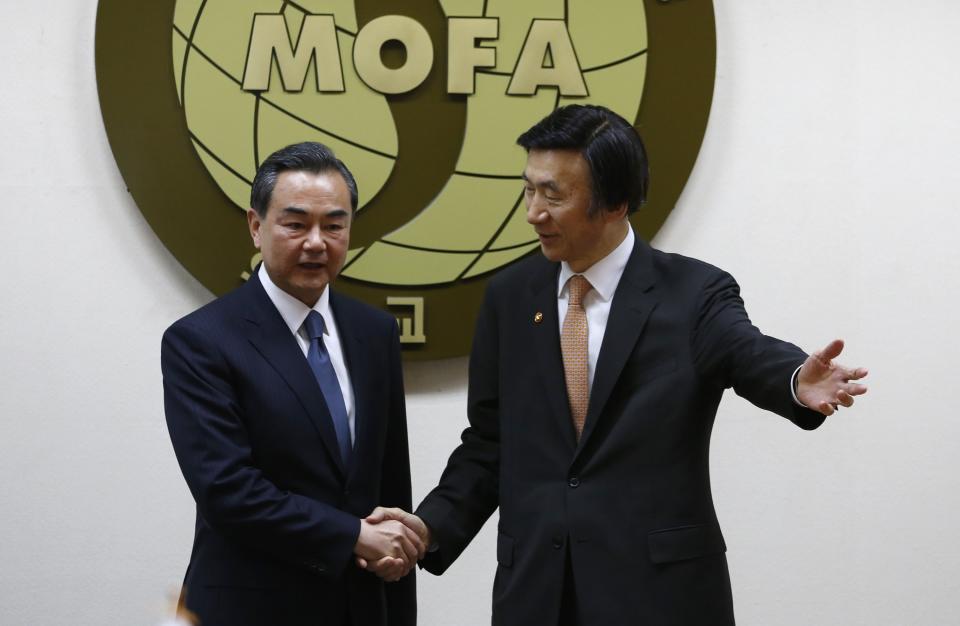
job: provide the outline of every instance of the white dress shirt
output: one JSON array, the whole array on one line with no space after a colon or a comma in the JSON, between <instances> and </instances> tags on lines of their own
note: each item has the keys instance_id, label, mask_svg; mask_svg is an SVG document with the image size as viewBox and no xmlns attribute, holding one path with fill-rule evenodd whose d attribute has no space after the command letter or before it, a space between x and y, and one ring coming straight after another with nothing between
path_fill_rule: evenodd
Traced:
<instances>
[{"instance_id":1,"label":"white dress shirt","mask_svg":"<svg viewBox=\"0 0 960 626\"><path fill-rule=\"evenodd\" d=\"M312 310L316 311L323 317L325 324L325 333L324 342L339 383L348 417L351 442L355 441L355 400L350 377L347 369L335 319L329 305L329 286L324 291ZM295 338L305 358L309 352L310 340L303 323L311 309L300 301L278 287L271 280L263 264L261 265L258 276L267 294Z\"/></svg>"},{"instance_id":2,"label":"white dress shirt","mask_svg":"<svg viewBox=\"0 0 960 626\"><path fill-rule=\"evenodd\" d=\"M633 249L635 238L632 228L628 227L626 237L613 251L582 273L593 287L584 297L582 302L586 315L588 330L588 389L592 390L592 384L600 350L603 340L613 297ZM558 281L558 318L561 335L568 306L569 292L568 280L575 274L566 261L562 261Z\"/></svg>"}]
</instances>

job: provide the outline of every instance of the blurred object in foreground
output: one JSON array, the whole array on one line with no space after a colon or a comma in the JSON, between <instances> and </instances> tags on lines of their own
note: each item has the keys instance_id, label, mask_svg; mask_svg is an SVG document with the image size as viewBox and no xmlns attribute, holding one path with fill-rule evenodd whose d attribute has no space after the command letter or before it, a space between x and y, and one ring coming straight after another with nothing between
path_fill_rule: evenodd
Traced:
<instances>
[{"instance_id":1,"label":"blurred object in foreground","mask_svg":"<svg viewBox=\"0 0 960 626\"><path fill-rule=\"evenodd\" d=\"M200 622L196 615L187 609L185 605L185 596L182 590L175 594L171 594L171 606L174 616L161 622L158 626L199 626Z\"/></svg>"}]
</instances>

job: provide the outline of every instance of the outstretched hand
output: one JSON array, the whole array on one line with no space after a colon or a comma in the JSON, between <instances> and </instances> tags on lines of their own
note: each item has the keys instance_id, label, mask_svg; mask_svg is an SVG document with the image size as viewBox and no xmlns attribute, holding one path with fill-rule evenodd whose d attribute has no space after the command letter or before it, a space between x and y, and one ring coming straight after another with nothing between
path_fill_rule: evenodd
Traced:
<instances>
[{"instance_id":1,"label":"outstretched hand","mask_svg":"<svg viewBox=\"0 0 960 626\"><path fill-rule=\"evenodd\" d=\"M431 543L431 534L429 529L419 517L398 508L377 507L372 513L363 520L363 524L377 525L390 522L402 524L412 536L416 537L418 552L415 559L404 559L388 556L375 560L358 553L356 561L358 566L374 573L379 577L388 582L393 582L408 574L415 564L417 560L422 559Z\"/></svg>"},{"instance_id":2,"label":"outstretched hand","mask_svg":"<svg viewBox=\"0 0 960 626\"><path fill-rule=\"evenodd\" d=\"M840 406L849 407L854 404L854 396L861 395L867 392L867 386L854 382L867 376L868 372L866 368L847 368L833 361L842 352L844 345L843 340L838 339L831 342L822 350L811 354L803 364L797 376L797 398L802 404L827 416L832 415Z\"/></svg>"}]
</instances>

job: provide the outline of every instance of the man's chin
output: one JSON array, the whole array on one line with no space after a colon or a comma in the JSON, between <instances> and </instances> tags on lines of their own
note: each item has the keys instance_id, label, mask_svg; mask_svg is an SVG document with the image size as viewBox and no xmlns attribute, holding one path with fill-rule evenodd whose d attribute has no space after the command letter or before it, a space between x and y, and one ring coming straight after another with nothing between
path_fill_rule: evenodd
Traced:
<instances>
[{"instance_id":1,"label":"man's chin","mask_svg":"<svg viewBox=\"0 0 960 626\"><path fill-rule=\"evenodd\" d=\"M300 264L296 272L291 276L291 280L299 287L308 288L323 288L330 280L330 268L326 265L310 266Z\"/></svg>"},{"instance_id":2,"label":"man's chin","mask_svg":"<svg viewBox=\"0 0 960 626\"><path fill-rule=\"evenodd\" d=\"M322 280L299 281L291 286L291 295L310 307L314 306L321 296L328 285L330 281L325 278Z\"/></svg>"},{"instance_id":3,"label":"man's chin","mask_svg":"<svg viewBox=\"0 0 960 626\"><path fill-rule=\"evenodd\" d=\"M543 241L540 245L541 252L547 259L553 262L560 262L562 259L562 255L559 250L555 247L546 245Z\"/></svg>"}]
</instances>

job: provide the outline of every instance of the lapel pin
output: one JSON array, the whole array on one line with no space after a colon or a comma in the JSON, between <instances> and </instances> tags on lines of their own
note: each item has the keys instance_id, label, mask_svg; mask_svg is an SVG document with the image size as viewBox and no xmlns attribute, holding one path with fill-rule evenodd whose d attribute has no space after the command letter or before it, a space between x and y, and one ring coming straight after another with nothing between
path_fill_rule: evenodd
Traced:
<instances>
[{"instance_id":1,"label":"lapel pin","mask_svg":"<svg viewBox=\"0 0 960 626\"><path fill-rule=\"evenodd\" d=\"M543 319L543 313L541 312L536 312L536 313L533 319L535 324L539 324L542 323Z\"/></svg>"}]
</instances>

